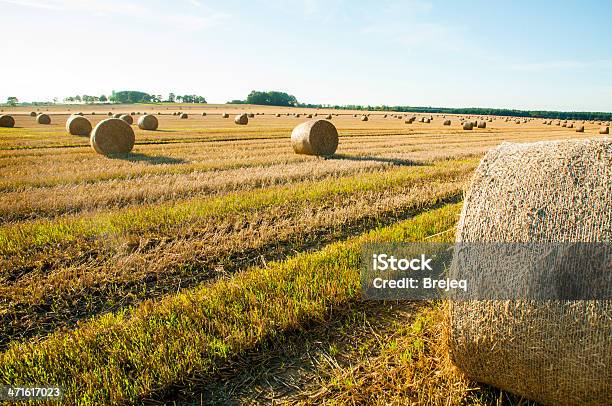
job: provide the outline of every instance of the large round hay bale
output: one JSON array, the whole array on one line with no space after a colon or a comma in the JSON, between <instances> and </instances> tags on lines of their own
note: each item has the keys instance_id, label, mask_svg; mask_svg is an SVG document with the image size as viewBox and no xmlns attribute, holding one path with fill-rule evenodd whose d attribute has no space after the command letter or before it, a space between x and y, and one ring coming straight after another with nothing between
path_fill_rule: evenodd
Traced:
<instances>
[{"instance_id":1,"label":"large round hay bale","mask_svg":"<svg viewBox=\"0 0 612 406\"><path fill-rule=\"evenodd\" d=\"M367 115L362 115L361 117L361 121L367 121L369 120Z\"/></svg>"},{"instance_id":2,"label":"large round hay bale","mask_svg":"<svg viewBox=\"0 0 612 406\"><path fill-rule=\"evenodd\" d=\"M581 126L576 126L576 132L584 132L584 126L580 125Z\"/></svg>"},{"instance_id":3,"label":"large round hay bale","mask_svg":"<svg viewBox=\"0 0 612 406\"><path fill-rule=\"evenodd\" d=\"M229 114L227 113L223 113L222 116L222 118L229 118Z\"/></svg>"},{"instance_id":4,"label":"large round hay bale","mask_svg":"<svg viewBox=\"0 0 612 406\"><path fill-rule=\"evenodd\" d=\"M612 355L610 338L612 334L612 300L530 300L518 298L514 300L459 300L450 303L449 351L452 361L473 380L488 384L548 405L612 405ZM612 239L612 204L610 184L610 169L612 165L612 141L604 139L553 141L524 144L505 143L487 153L477 169L465 199L457 231L457 243L609 243ZM498 262L486 266L476 263L462 271L469 281L471 291L490 289L490 285L482 282L490 275L499 275ZM517 267L508 274L513 286L531 286L530 281L541 280L548 271L553 280L559 279L556 269L526 268ZM599 281L582 277L587 270L577 265L573 270L583 286L594 287Z\"/></svg>"},{"instance_id":5,"label":"large round hay bale","mask_svg":"<svg viewBox=\"0 0 612 406\"><path fill-rule=\"evenodd\" d=\"M127 124L132 125L133 123L133 119L131 115L123 114L125 115L121 115L119 118L127 123Z\"/></svg>"},{"instance_id":6,"label":"large round hay bale","mask_svg":"<svg viewBox=\"0 0 612 406\"><path fill-rule=\"evenodd\" d=\"M463 124L463 130L472 130L473 128L473 123L471 122L466 122L464 123Z\"/></svg>"},{"instance_id":7,"label":"large round hay bale","mask_svg":"<svg viewBox=\"0 0 612 406\"><path fill-rule=\"evenodd\" d=\"M44 113L40 113L42 114L37 115L36 120L38 124L40 124L47 125L51 123L51 119L50 116Z\"/></svg>"},{"instance_id":8,"label":"large round hay bale","mask_svg":"<svg viewBox=\"0 0 612 406\"><path fill-rule=\"evenodd\" d=\"M317 119L313 119L300 124L293 129L291 136L291 140L294 152L300 154L324 156L330 156L334 154L338 146L338 133L334 125L329 121Z\"/></svg>"},{"instance_id":9,"label":"large round hay bale","mask_svg":"<svg viewBox=\"0 0 612 406\"><path fill-rule=\"evenodd\" d=\"M448 120L448 119L444 121L443 124L445 126L450 126L451 124L451 120Z\"/></svg>"},{"instance_id":10,"label":"large round hay bale","mask_svg":"<svg viewBox=\"0 0 612 406\"><path fill-rule=\"evenodd\" d=\"M599 134L609 134L609 127L607 126L603 126L605 127L601 127L599 131Z\"/></svg>"},{"instance_id":11,"label":"large round hay bale","mask_svg":"<svg viewBox=\"0 0 612 406\"><path fill-rule=\"evenodd\" d=\"M90 138L90 144L97 153L104 154L127 153L131 151L135 142L135 135L133 130L130 125L123 120L114 118L109 118L98 123L92 131Z\"/></svg>"},{"instance_id":12,"label":"large round hay bale","mask_svg":"<svg viewBox=\"0 0 612 406\"><path fill-rule=\"evenodd\" d=\"M30 117L36 117L37 115L38 114L34 111L33 111L29 113Z\"/></svg>"},{"instance_id":13,"label":"large round hay bale","mask_svg":"<svg viewBox=\"0 0 612 406\"><path fill-rule=\"evenodd\" d=\"M68 119L66 123L66 129L68 133L72 135L85 136L89 136L92 129L92 125L88 119L84 117L76 115L71 115Z\"/></svg>"},{"instance_id":14,"label":"large round hay bale","mask_svg":"<svg viewBox=\"0 0 612 406\"><path fill-rule=\"evenodd\" d=\"M188 114L184 113L180 113L179 118L182 119L188 119Z\"/></svg>"},{"instance_id":15,"label":"large round hay bale","mask_svg":"<svg viewBox=\"0 0 612 406\"><path fill-rule=\"evenodd\" d=\"M486 128L486 122L484 121L479 121L477 125L477 128L481 128L482 129Z\"/></svg>"},{"instance_id":16,"label":"large round hay bale","mask_svg":"<svg viewBox=\"0 0 612 406\"><path fill-rule=\"evenodd\" d=\"M242 125L247 125L248 123L248 115L243 113L243 114L236 115L234 120L235 124Z\"/></svg>"},{"instance_id":17,"label":"large round hay bale","mask_svg":"<svg viewBox=\"0 0 612 406\"><path fill-rule=\"evenodd\" d=\"M138 127L143 130L152 131L153 131L157 130L159 123L157 118L153 115L142 115L138 120Z\"/></svg>"},{"instance_id":18,"label":"large round hay bale","mask_svg":"<svg viewBox=\"0 0 612 406\"><path fill-rule=\"evenodd\" d=\"M0 127L10 128L14 127L15 123L15 121L13 117L9 115L0 115Z\"/></svg>"}]
</instances>

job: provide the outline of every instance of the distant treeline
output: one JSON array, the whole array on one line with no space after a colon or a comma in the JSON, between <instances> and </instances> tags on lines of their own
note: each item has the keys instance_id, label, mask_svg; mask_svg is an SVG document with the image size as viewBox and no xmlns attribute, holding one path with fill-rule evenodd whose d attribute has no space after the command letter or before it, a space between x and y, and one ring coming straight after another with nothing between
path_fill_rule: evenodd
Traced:
<instances>
[{"instance_id":1,"label":"distant treeline","mask_svg":"<svg viewBox=\"0 0 612 406\"><path fill-rule=\"evenodd\" d=\"M297 99L295 97L284 92L274 91L258 91L252 90L245 100L233 100L226 103L231 104L242 104L265 105L287 107L292 107L298 105Z\"/></svg>"},{"instance_id":2,"label":"distant treeline","mask_svg":"<svg viewBox=\"0 0 612 406\"><path fill-rule=\"evenodd\" d=\"M405 106L372 106L350 105L334 105L308 104L298 103L298 107L315 108L328 108L342 110L359 110L382 111L412 112L421 113L462 114L467 115L484 115L525 117L559 119L590 120L612 120L612 113L606 112L573 112L551 111L540 111L505 109L483 108L472 107L468 108L423 107Z\"/></svg>"}]
</instances>

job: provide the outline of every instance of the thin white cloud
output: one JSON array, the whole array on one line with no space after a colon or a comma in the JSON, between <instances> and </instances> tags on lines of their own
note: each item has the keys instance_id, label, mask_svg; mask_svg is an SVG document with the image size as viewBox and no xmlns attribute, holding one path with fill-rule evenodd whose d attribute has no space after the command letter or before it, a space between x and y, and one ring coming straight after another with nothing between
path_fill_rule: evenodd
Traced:
<instances>
[{"instance_id":1,"label":"thin white cloud","mask_svg":"<svg viewBox=\"0 0 612 406\"><path fill-rule=\"evenodd\" d=\"M198 0L189 0L193 5L199 8L199 12L190 14L175 12L170 13L157 11L151 7L124 1L110 0L0 0L0 2L18 6L56 11L79 13L98 16L115 15L120 15L166 23L170 22L180 29L195 30L210 28L221 24L230 17L227 13L213 10L203 6Z\"/></svg>"},{"instance_id":2,"label":"thin white cloud","mask_svg":"<svg viewBox=\"0 0 612 406\"><path fill-rule=\"evenodd\" d=\"M509 66L510 70L529 72L541 72L555 70L575 70L589 68L608 68L612 67L612 60L606 59L608 60L569 60L547 61L520 63L513 64Z\"/></svg>"}]
</instances>

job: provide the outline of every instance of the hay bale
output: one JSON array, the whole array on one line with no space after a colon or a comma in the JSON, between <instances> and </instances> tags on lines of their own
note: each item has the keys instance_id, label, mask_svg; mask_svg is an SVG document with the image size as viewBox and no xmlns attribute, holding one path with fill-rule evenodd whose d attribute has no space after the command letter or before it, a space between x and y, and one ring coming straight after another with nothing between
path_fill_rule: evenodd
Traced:
<instances>
[{"instance_id":1,"label":"hay bale","mask_svg":"<svg viewBox=\"0 0 612 406\"><path fill-rule=\"evenodd\" d=\"M74 115L83 116L85 115L81 112L77 112L75 113L74 114Z\"/></svg>"},{"instance_id":2,"label":"hay bale","mask_svg":"<svg viewBox=\"0 0 612 406\"><path fill-rule=\"evenodd\" d=\"M361 121L367 121L369 120L367 115L363 115L362 117L361 115Z\"/></svg>"},{"instance_id":3,"label":"hay bale","mask_svg":"<svg viewBox=\"0 0 612 406\"><path fill-rule=\"evenodd\" d=\"M603 126L605 127L601 127L599 131L599 134L609 134L609 127L607 126Z\"/></svg>"},{"instance_id":4,"label":"hay bale","mask_svg":"<svg viewBox=\"0 0 612 406\"><path fill-rule=\"evenodd\" d=\"M92 125L89 120L84 117L76 115L71 115L68 119L66 123L66 130L69 134L73 135L82 136L89 136L92 129Z\"/></svg>"},{"instance_id":5,"label":"hay bale","mask_svg":"<svg viewBox=\"0 0 612 406\"><path fill-rule=\"evenodd\" d=\"M229 118L229 114L227 113L223 113L222 116L222 118Z\"/></svg>"},{"instance_id":6,"label":"hay bale","mask_svg":"<svg viewBox=\"0 0 612 406\"><path fill-rule=\"evenodd\" d=\"M562 127L566 127L567 125L568 124L564 123L560 126Z\"/></svg>"},{"instance_id":7,"label":"hay bale","mask_svg":"<svg viewBox=\"0 0 612 406\"><path fill-rule=\"evenodd\" d=\"M476 300L454 301L450 304L449 350L452 361L472 379L492 385L548 405L612 405L612 352L609 345L612 332L612 302L608 300L543 301L511 300ZM515 243L608 242L612 240L612 201L609 197L612 160L612 141L604 139L553 141L524 144L505 143L487 153L477 169L466 197L457 231L457 243ZM497 271L474 264L475 272L469 275L473 289L484 288L479 282L487 273ZM530 281L542 275L521 275L521 269L515 269L512 280ZM586 284L597 283L584 278ZM585 272L578 267L575 272Z\"/></svg>"},{"instance_id":8,"label":"hay bale","mask_svg":"<svg viewBox=\"0 0 612 406\"><path fill-rule=\"evenodd\" d=\"M483 129L486 128L486 122L484 121L479 121L477 125L477 128Z\"/></svg>"},{"instance_id":9,"label":"hay bale","mask_svg":"<svg viewBox=\"0 0 612 406\"><path fill-rule=\"evenodd\" d=\"M159 123L157 118L153 115L142 115L138 120L138 127L143 130L152 131L153 131L157 130Z\"/></svg>"},{"instance_id":10,"label":"hay bale","mask_svg":"<svg viewBox=\"0 0 612 406\"><path fill-rule=\"evenodd\" d=\"M327 120L331 120L332 119L332 115L330 114L329 114L325 117Z\"/></svg>"},{"instance_id":11,"label":"hay bale","mask_svg":"<svg viewBox=\"0 0 612 406\"><path fill-rule=\"evenodd\" d=\"M573 128L573 126L574 128L573 123L569 123L567 126L567 128Z\"/></svg>"},{"instance_id":12,"label":"hay bale","mask_svg":"<svg viewBox=\"0 0 612 406\"><path fill-rule=\"evenodd\" d=\"M431 121L431 119L427 118L426 118L422 121L425 123L430 123Z\"/></svg>"},{"instance_id":13,"label":"hay bale","mask_svg":"<svg viewBox=\"0 0 612 406\"><path fill-rule=\"evenodd\" d=\"M15 123L15 121L13 117L9 115L0 115L0 127L10 128L14 127Z\"/></svg>"},{"instance_id":14,"label":"hay bale","mask_svg":"<svg viewBox=\"0 0 612 406\"><path fill-rule=\"evenodd\" d=\"M576 132L584 132L584 126L580 125L582 126L577 126L576 128Z\"/></svg>"},{"instance_id":15,"label":"hay bale","mask_svg":"<svg viewBox=\"0 0 612 406\"><path fill-rule=\"evenodd\" d=\"M201 114L203 117L207 115L207 113L206 112L202 112L202 114Z\"/></svg>"},{"instance_id":16,"label":"hay bale","mask_svg":"<svg viewBox=\"0 0 612 406\"><path fill-rule=\"evenodd\" d=\"M113 115L113 113L112 112L108 112L107 115L107 116L112 117Z\"/></svg>"},{"instance_id":17,"label":"hay bale","mask_svg":"<svg viewBox=\"0 0 612 406\"><path fill-rule=\"evenodd\" d=\"M114 118L120 119L119 118L124 114L119 113L116 113L111 116Z\"/></svg>"},{"instance_id":18,"label":"hay bale","mask_svg":"<svg viewBox=\"0 0 612 406\"><path fill-rule=\"evenodd\" d=\"M278 112L277 114L276 112L275 117L280 117L281 116Z\"/></svg>"},{"instance_id":19,"label":"hay bale","mask_svg":"<svg viewBox=\"0 0 612 406\"><path fill-rule=\"evenodd\" d=\"M50 116L44 113L40 113L42 114L37 115L36 120L38 124L47 125L51 124L51 120Z\"/></svg>"},{"instance_id":20,"label":"hay bale","mask_svg":"<svg viewBox=\"0 0 612 406\"><path fill-rule=\"evenodd\" d=\"M125 115L121 115L119 118L127 123L127 124L132 125L133 123L133 119L131 115L123 114Z\"/></svg>"},{"instance_id":21,"label":"hay bale","mask_svg":"<svg viewBox=\"0 0 612 406\"><path fill-rule=\"evenodd\" d=\"M253 113L249 113L248 116L248 118L254 118L255 115Z\"/></svg>"},{"instance_id":22,"label":"hay bale","mask_svg":"<svg viewBox=\"0 0 612 406\"><path fill-rule=\"evenodd\" d=\"M448 120L448 119L444 121L443 124L445 126L450 126L451 124L451 120Z\"/></svg>"},{"instance_id":23,"label":"hay bale","mask_svg":"<svg viewBox=\"0 0 612 406\"><path fill-rule=\"evenodd\" d=\"M90 143L92 147L97 153L105 155L119 153L127 153L131 151L135 142L135 135L133 130L130 125L123 120L114 118L109 118L98 123L92 131L90 138Z\"/></svg>"},{"instance_id":24,"label":"hay bale","mask_svg":"<svg viewBox=\"0 0 612 406\"><path fill-rule=\"evenodd\" d=\"M473 123L471 122L467 122L463 123L463 130L473 130Z\"/></svg>"},{"instance_id":25,"label":"hay bale","mask_svg":"<svg viewBox=\"0 0 612 406\"><path fill-rule=\"evenodd\" d=\"M338 133L334 125L329 121L317 119L313 119L300 124L293 129L291 136L292 145L295 153L300 154L324 156L330 156L334 154L338 146Z\"/></svg>"},{"instance_id":26,"label":"hay bale","mask_svg":"<svg viewBox=\"0 0 612 406\"><path fill-rule=\"evenodd\" d=\"M243 114L236 115L234 120L235 124L242 125L247 125L248 123L248 115L243 113Z\"/></svg>"},{"instance_id":27,"label":"hay bale","mask_svg":"<svg viewBox=\"0 0 612 406\"><path fill-rule=\"evenodd\" d=\"M38 114L34 111L33 111L29 113L30 117L36 117L37 115Z\"/></svg>"},{"instance_id":28,"label":"hay bale","mask_svg":"<svg viewBox=\"0 0 612 406\"><path fill-rule=\"evenodd\" d=\"M179 118L182 119L188 119L188 115L185 113L180 113Z\"/></svg>"},{"instance_id":29,"label":"hay bale","mask_svg":"<svg viewBox=\"0 0 612 406\"><path fill-rule=\"evenodd\" d=\"M308 114L304 117L308 118L312 118L314 116L312 114Z\"/></svg>"}]
</instances>

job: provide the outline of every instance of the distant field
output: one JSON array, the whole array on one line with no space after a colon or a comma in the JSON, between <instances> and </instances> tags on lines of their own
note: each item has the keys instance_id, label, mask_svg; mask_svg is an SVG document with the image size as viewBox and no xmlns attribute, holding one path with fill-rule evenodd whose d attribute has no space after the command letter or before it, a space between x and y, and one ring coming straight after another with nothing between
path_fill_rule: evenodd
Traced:
<instances>
[{"instance_id":1,"label":"distant field","mask_svg":"<svg viewBox=\"0 0 612 406\"><path fill-rule=\"evenodd\" d=\"M182 401L193 403L271 401L313 404L441 402L477 404L518 403L519 399L464 379L445 358L442 303L363 303L359 296L359 246L367 241L419 241L430 238L452 242L463 192L482 155L498 143L594 137L600 126L586 122L584 133L534 120L519 125L497 116L485 129L462 130L459 116L447 116L453 123L445 127L437 114L432 123L406 122L373 111L366 123L359 119L363 112L330 111L341 138L337 153L331 160L294 154L289 139L292 128L307 119L275 113L328 114L326 110L220 105L56 106L43 110L51 115L52 125L39 125L26 108L2 110L15 116L16 128L0 128L0 383L55 383L65 388L69 401L127 403ZM87 137L69 136L64 127L68 115L80 110L95 125L110 112L162 113L158 132L136 131L136 145L130 155L109 158L94 153ZM259 113L245 126L234 125L233 116L240 112ZM188 120L170 115L178 110L189 113Z\"/></svg>"}]
</instances>

